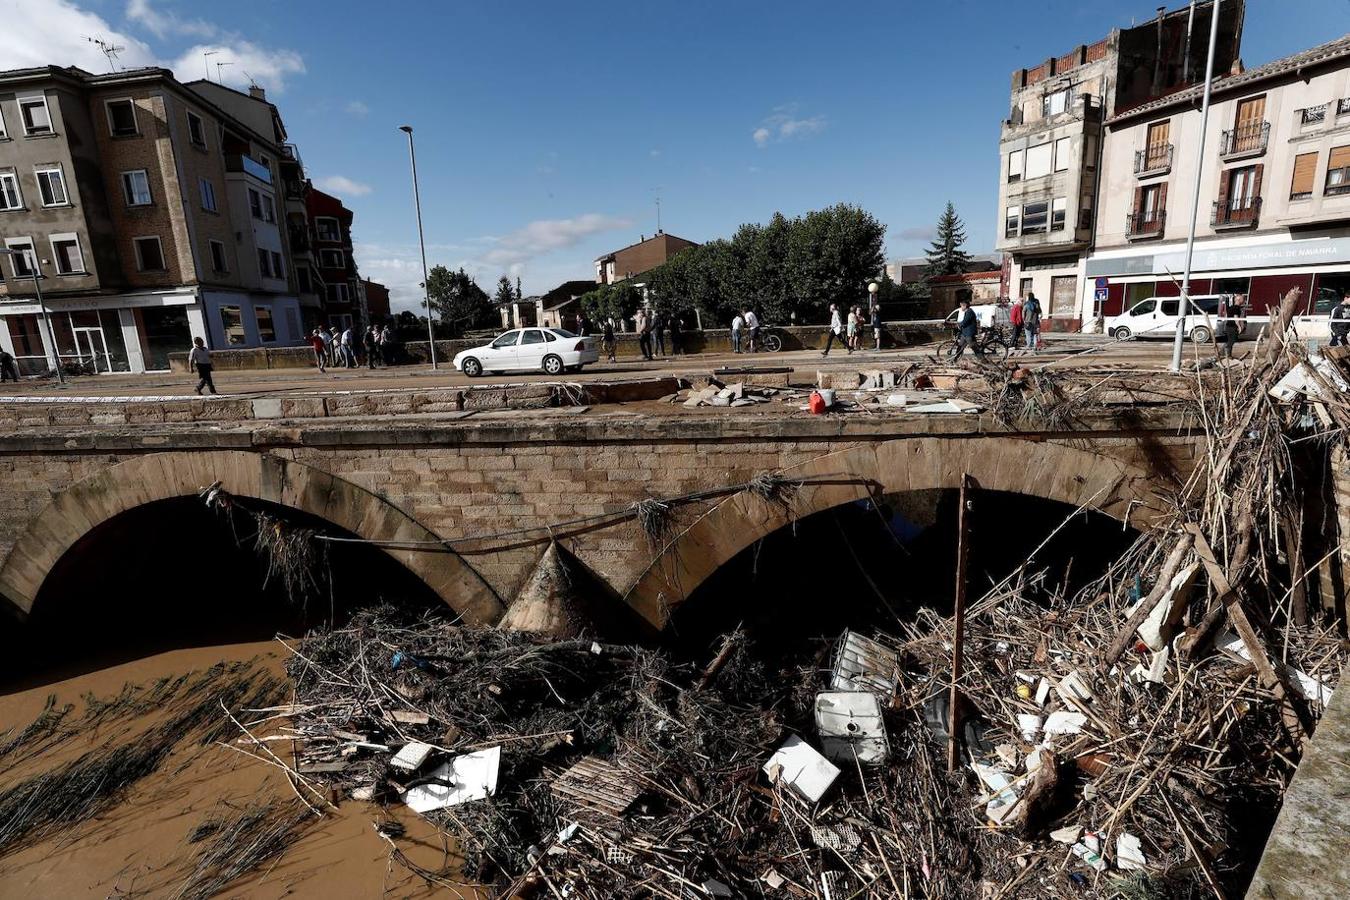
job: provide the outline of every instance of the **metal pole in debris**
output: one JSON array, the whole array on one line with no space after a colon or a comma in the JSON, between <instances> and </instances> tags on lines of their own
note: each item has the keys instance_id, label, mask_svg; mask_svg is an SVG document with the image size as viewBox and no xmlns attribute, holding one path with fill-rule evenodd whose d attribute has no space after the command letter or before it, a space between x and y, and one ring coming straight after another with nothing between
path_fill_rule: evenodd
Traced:
<instances>
[{"instance_id":1,"label":"metal pole in debris","mask_svg":"<svg viewBox=\"0 0 1350 900\"><path fill-rule=\"evenodd\" d=\"M1201 114L1201 127L1194 179L1191 216L1185 256L1185 263L1171 365L1170 371L1180 373L1186 320L1188 316L1190 282L1197 220L1200 201L1201 179L1204 165L1206 139L1221 0L1215 0L1211 9L1211 24Z\"/></svg>"},{"instance_id":2,"label":"metal pole in debris","mask_svg":"<svg viewBox=\"0 0 1350 900\"><path fill-rule=\"evenodd\" d=\"M962 675L964 622L966 599L966 580L969 543L968 536L968 509L974 481L968 474L963 474L959 494L957 557L956 571L952 679L949 698L949 723L948 772L955 772L959 761L960 695L958 685Z\"/></svg>"}]
</instances>

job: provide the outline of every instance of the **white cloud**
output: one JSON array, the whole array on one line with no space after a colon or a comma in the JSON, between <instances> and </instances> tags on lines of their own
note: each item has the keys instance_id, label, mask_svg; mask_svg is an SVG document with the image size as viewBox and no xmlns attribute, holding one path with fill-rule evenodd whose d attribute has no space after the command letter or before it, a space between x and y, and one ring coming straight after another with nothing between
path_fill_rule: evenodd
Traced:
<instances>
[{"instance_id":1,"label":"white cloud","mask_svg":"<svg viewBox=\"0 0 1350 900\"><path fill-rule=\"evenodd\" d=\"M214 52L210 63L231 63L219 69L221 82L240 89L247 88L251 80L262 86L271 93L280 94L285 90L285 80L288 76L303 74L306 70L303 59L297 51L263 47L246 40L239 39L209 44L198 44L183 53L171 67L177 73L182 73L185 80L193 77L185 74L193 72L201 65L205 53Z\"/></svg>"},{"instance_id":2,"label":"white cloud","mask_svg":"<svg viewBox=\"0 0 1350 900\"><path fill-rule=\"evenodd\" d=\"M936 235L936 229L932 226L915 226L902 229L899 233L900 240L919 241L929 241L934 239Z\"/></svg>"},{"instance_id":3,"label":"white cloud","mask_svg":"<svg viewBox=\"0 0 1350 900\"><path fill-rule=\"evenodd\" d=\"M790 104L777 108L752 131L752 139L761 148L776 142L806 137L820 132L826 127L827 121L824 115L817 115L809 117L798 117L796 104Z\"/></svg>"},{"instance_id":4,"label":"white cloud","mask_svg":"<svg viewBox=\"0 0 1350 900\"><path fill-rule=\"evenodd\" d=\"M348 113L358 116L365 116L369 114L370 108L367 104L359 100L353 100L347 104L345 108Z\"/></svg>"},{"instance_id":5,"label":"white cloud","mask_svg":"<svg viewBox=\"0 0 1350 900\"><path fill-rule=\"evenodd\" d=\"M77 66L96 73L108 72L108 63L100 49L87 38L100 38L120 48L118 59L120 66L128 68L156 65L155 55L143 41L114 29L102 17L82 9L67 0L9 0L4 4L5 22L0 34L0 68L19 68L49 65Z\"/></svg>"},{"instance_id":6,"label":"white cloud","mask_svg":"<svg viewBox=\"0 0 1350 900\"><path fill-rule=\"evenodd\" d=\"M589 236L606 231L631 226L631 220L597 213L589 213L574 218L550 220L536 220L516 231L496 239L491 248L482 257L482 261L491 265L507 267L525 264L535 257L574 246Z\"/></svg>"},{"instance_id":7,"label":"white cloud","mask_svg":"<svg viewBox=\"0 0 1350 900\"><path fill-rule=\"evenodd\" d=\"M315 183L323 190L341 196L362 196L371 193L372 189L369 185L356 181L341 175L335 175L317 179Z\"/></svg>"},{"instance_id":8,"label":"white cloud","mask_svg":"<svg viewBox=\"0 0 1350 900\"><path fill-rule=\"evenodd\" d=\"M129 0L126 9L127 19L143 27L162 40L171 36L182 36L200 38L213 38L219 30L214 24L198 19L181 19L175 12L156 9L152 5L150 0Z\"/></svg>"}]
</instances>

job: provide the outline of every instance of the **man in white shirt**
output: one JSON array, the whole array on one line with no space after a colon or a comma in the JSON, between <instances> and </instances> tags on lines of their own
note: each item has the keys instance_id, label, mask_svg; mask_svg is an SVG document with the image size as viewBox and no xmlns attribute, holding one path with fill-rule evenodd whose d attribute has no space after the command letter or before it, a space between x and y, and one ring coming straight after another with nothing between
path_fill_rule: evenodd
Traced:
<instances>
[{"instance_id":1,"label":"man in white shirt","mask_svg":"<svg viewBox=\"0 0 1350 900\"><path fill-rule=\"evenodd\" d=\"M745 327L748 332L748 351L752 353L758 351L758 333L760 326L759 320L753 310L747 309L744 313L744 317Z\"/></svg>"},{"instance_id":2,"label":"man in white shirt","mask_svg":"<svg viewBox=\"0 0 1350 900\"><path fill-rule=\"evenodd\" d=\"M340 341L343 360L343 366L346 368L354 368L356 365L355 355L352 345L352 330L350 326L343 330Z\"/></svg>"},{"instance_id":3,"label":"man in white shirt","mask_svg":"<svg viewBox=\"0 0 1350 900\"><path fill-rule=\"evenodd\" d=\"M834 342L837 338L851 354L853 349L845 338L843 331L844 327L842 317L837 305L832 303L829 308L830 312L830 323L826 346L821 355L827 357Z\"/></svg>"},{"instance_id":4,"label":"man in white shirt","mask_svg":"<svg viewBox=\"0 0 1350 900\"><path fill-rule=\"evenodd\" d=\"M203 338L196 336L193 340L194 345L190 351L188 361L190 371L195 371L199 376L199 381L195 389L196 394L201 394L204 387L213 395L218 393L212 379L212 373L213 367L209 350L205 347Z\"/></svg>"},{"instance_id":5,"label":"man in white shirt","mask_svg":"<svg viewBox=\"0 0 1350 900\"><path fill-rule=\"evenodd\" d=\"M731 334L733 351L738 354L742 352L741 342L742 332L745 322L745 320L741 313L737 312L731 323Z\"/></svg>"}]
</instances>

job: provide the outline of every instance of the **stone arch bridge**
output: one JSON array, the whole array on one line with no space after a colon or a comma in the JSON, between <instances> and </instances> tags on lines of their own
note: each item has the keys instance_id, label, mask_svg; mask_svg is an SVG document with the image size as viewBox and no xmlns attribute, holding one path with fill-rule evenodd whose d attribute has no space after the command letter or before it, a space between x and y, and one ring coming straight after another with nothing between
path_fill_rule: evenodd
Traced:
<instances>
[{"instance_id":1,"label":"stone arch bridge","mask_svg":"<svg viewBox=\"0 0 1350 900\"><path fill-rule=\"evenodd\" d=\"M1203 452L1203 435L1179 412L1149 410L1097 415L1055 430L1007 427L986 416L801 417L776 414L656 416L547 410L431 420L251 420L220 425L156 422L112 428L46 427L0 436L0 608L22 619L32 610L44 580L66 551L95 528L147 503L194 494L215 482L237 497L261 499L312 514L355 536L377 542L469 621L492 623L501 615L554 538L654 628L663 628L671 611L724 563L757 540L798 518L877 494L956 487L966 472L985 489L1019 493L1094 508L1142 529L1160 511ZM635 501L673 497L665 533L653 539L632 514ZM768 497L743 485L768 472L789 486Z\"/></svg>"}]
</instances>

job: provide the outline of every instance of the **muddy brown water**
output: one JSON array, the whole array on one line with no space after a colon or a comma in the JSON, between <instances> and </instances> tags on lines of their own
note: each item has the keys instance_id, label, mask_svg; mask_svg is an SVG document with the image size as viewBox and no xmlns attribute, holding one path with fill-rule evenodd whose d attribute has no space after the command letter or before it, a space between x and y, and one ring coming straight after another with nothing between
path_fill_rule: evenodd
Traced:
<instances>
[{"instance_id":1,"label":"muddy brown water","mask_svg":"<svg viewBox=\"0 0 1350 900\"><path fill-rule=\"evenodd\" d=\"M291 803L295 799L282 771L225 747L184 742L151 775L134 784L108 813L73 825L52 838L21 846L0 857L0 900L42 898L153 898L177 896L190 874L197 849L187 837L206 818L270 799ZM250 898L309 897L346 898L476 896L472 891L431 886L391 859L389 844L373 829L376 819L396 818L408 830L398 846L416 864L434 872L454 867L453 851L431 825L403 809L385 811L368 804L348 800L309 827L297 843L275 861L233 883L223 896ZM128 684L149 686L162 678L204 671L221 662L250 661L280 676L287 650L275 640L213 646L165 652L36 687L0 694L0 733L27 725L41 713L49 697L77 706L69 720L77 720L86 704L84 696L113 697ZM73 760L92 749L135 739L168 718L163 709L142 715L117 718L71 735L38 753L26 754L21 747L0 764L0 792ZM271 745L285 758L287 742Z\"/></svg>"}]
</instances>

